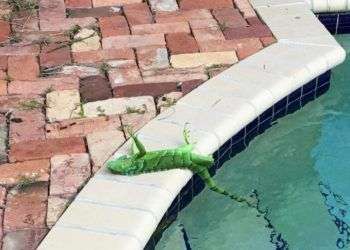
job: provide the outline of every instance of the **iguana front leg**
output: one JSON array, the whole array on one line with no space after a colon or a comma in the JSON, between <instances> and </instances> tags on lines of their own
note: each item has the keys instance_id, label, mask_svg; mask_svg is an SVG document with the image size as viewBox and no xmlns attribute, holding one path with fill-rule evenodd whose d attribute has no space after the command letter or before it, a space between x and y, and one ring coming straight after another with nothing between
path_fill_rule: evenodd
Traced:
<instances>
[{"instance_id":1,"label":"iguana front leg","mask_svg":"<svg viewBox=\"0 0 350 250\"><path fill-rule=\"evenodd\" d=\"M143 156L147 153L145 148L143 144L141 143L137 137L132 131L128 131L129 134L133 141L132 150L132 154L137 155L138 158Z\"/></svg>"}]
</instances>

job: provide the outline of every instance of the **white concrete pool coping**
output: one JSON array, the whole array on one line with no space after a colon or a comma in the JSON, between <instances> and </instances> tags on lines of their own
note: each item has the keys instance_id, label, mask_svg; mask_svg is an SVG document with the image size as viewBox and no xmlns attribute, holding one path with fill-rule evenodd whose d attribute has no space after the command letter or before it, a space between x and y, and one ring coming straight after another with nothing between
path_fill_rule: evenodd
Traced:
<instances>
[{"instance_id":1,"label":"white concrete pool coping","mask_svg":"<svg viewBox=\"0 0 350 250\"><path fill-rule=\"evenodd\" d=\"M310 9L310 3L317 11L338 10L342 6L349 7L349 1L333 0L321 1L283 0L251 0L253 7L270 28L278 42L242 61L205 83L180 100L177 104L151 121L137 133L148 150L178 147L183 144L182 131L185 123L189 121L193 139L197 141L196 150L203 154L212 154L225 142L275 103L318 76L344 61L346 53L318 20ZM37 249L62 250L82 249L87 250L124 250L143 249L166 211L174 199L192 176L191 171L177 170L129 177L109 174L105 169L101 169L83 189ZM128 153L130 143L128 142L115 153L114 158Z\"/></svg>"}]
</instances>

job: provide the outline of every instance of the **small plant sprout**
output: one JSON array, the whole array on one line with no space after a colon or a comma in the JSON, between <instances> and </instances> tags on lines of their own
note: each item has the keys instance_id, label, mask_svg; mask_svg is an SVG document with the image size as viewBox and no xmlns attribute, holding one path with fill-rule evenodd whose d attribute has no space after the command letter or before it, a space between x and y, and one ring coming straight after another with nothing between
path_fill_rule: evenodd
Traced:
<instances>
[{"instance_id":1,"label":"small plant sprout","mask_svg":"<svg viewBox=\"0 0 350 250\"><path fill-rule=\"evenodd\" d=\"M42 108L43 105L41 103L34 99L31 100L23 101L19 103L19 105L20 109L28 111L31 110Z\"/></svg>"},{"instance_id":2,"label":"small plant sprout","mask_svg":"<svg viewBox=\"0 0 350 250\"><path fill-rule=\"evenodd\" d=\"M15 187L16 189L20 191L24 191L27 188L31 186L37 182L38 182L39 175L34 173L30 176L26 176L24 175L20 176L18 183Z\"/></svg>"},{"instance_id":3,"label":"small plant sprout","mask_svg":"<svg viewBox=\"0 0 350 250\"><path fill-rule=\"evenodd\" d=\"M74 37L81 29L82 28L78 25L74 25L74 26L69 29L69 30L65 32L66 35L70 37L70 39L74 39Z\"/></svg>"},{"instance_id":4,"label":"small plant sprout","mask_svg":"<svg viewBox=\"0 0 350 250\"><path fill-rule=\"evenodd\" d=\"M98 111L98 116L106 116L105 112L105 108L104 110L101 106L98 106L96 109L97 113Z\"/></svg>"},{"instance_id":5,"label":"small plant sprout","mask_svg":"<svg viewBox=\"0 0 350 250\"><path fill-rule=\"evenodd\" d=\"M161 100L162 100L162 105L161 103L160 107L170 107L176 104L177 100L174 98L167 97L163 96Z\"/></svg>"},{"instance_id":6,"label":"small plant sprout","mask_svg":"<svg viewBox=\"0 0 350 250\"><path fill-rule=\"evenodd\" d=\"M22 41L22 38L16 33L12 33L9 37L9 43L12 44L18 43Z\"/></svg>"},{"instance_id":7,"label":"small plant sprout","mask_svg":"<svg viewBox=\"0 0 350 250\"><path fill-rule=\"evenodd\" d=\"M45 46L49 45L52 41L51 37L46 36L42 36L40 37L36 40L33 41L33 44L37 44L41 46Z\"/></svg>"},{"instance_id":8,"label":"small plant sprout","mask_svg":"<svg viewBox=\"0 0 350 250\"><path fill-rule=\"evenodd\" d=\"M138 114L145 114L146 110L147 112L147 107L144 103L142 106L142 108L138 107L126 107L126 113L129 114L135 113Z\"/></svg>"},{"instance_id":9,"label":"small plant sprout","mask_svg":"<svg viewBox=\"0 0 350 250\"><path fill-rule=\"evenodd\" d=\"M77 105L77 109L79 106L79 110L78 114L80 118L85 118L86 116L85 115L84 104L85 103L81 102Z\"/></svg>"},{"instance_id":10,"label":"small plant sprout","mask_svg":"<svg viewBox=\"0 0 350 250\"><path fill-rule=\"evenodd\" d=\"M229 27L225 21L221 22L218 22L219 28L223 31L225 31L228 27L229 29Z\"/></svg>"},{"instance_id":11,"label":"small plant sprout","mask_svg":"<svg viewBox=\"0 0 350 250\"><path fill-rule=\"evenodd\" d=\"M108 63L104 62L99 66L99 70L101 74L106 75L111 68L111 67Z\"/></svg>"},{"instance_id":12,"label":"small plant sprout","mask_svg":"<svg viewBox=\"0 0 350 250\"><path fill-rule=\"evenodd\" d=\"M35 11L38 9L38 5L37 1L33 0L7 0L7 3L10 5L13 12L28 11L34 12Z\"/></svg>"}]
</instances>

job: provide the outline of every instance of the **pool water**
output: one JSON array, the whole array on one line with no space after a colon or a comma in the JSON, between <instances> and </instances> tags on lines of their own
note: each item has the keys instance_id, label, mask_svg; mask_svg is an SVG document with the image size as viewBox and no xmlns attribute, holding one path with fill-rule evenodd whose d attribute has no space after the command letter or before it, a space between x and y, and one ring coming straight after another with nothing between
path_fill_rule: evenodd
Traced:
<instances>
[{"instance_id":1,"label":"pool water","mask_svg":"<svg viewBox=\"0 0 350 250\"><path fill-rule=\"evenodd\" d=\"M191 203L179 213L178 217L164 233L155 249L173 250L182 249L204 250L285 249L316 250L345 249L350 248L350 80L350 59L333 70L331 88L327 93L298 111L281 119L263 134L255 138L247 149L224 164L214 178L219 185L230 191L245 195L253 189L258 190L259 208L269 210L265 216L260 216L256 209L238 204L225 197L206 189L193 199ZM350 52L350 35L343 35L335 38Z\"/></svg>"}]
</instances>

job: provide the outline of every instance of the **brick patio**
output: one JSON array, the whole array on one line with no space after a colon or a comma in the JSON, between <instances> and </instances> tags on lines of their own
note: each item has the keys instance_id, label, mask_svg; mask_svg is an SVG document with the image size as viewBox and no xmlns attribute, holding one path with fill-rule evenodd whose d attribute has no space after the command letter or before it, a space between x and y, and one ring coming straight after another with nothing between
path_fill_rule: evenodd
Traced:
<instances>
[{"instance_id":1,"label":"brick patio","mask_svg":"<svg viewBox=\"0 0 350 250\"><path fill-rule=\"evenodd\" d=\"M162 111L175 104L177 100L230 66L275 42L269 28L259 19L247 0L149 0L148 3L140 0L42 0L38 2L26 0L19 6L16 1L0 1L0 101L0 249L34 249L43 238L85 183L126 140L125 127L130 126L137 130Z\"/></svg>"}]
</instances>

